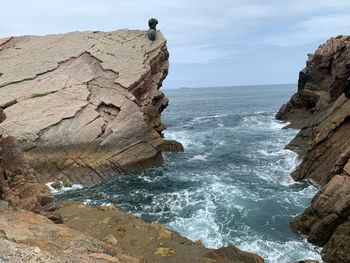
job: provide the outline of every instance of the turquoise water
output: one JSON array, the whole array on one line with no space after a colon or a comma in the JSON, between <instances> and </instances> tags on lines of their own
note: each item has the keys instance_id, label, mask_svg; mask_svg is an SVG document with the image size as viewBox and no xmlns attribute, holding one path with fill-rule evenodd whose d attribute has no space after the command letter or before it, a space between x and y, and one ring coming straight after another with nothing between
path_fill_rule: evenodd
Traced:
<instances>
[{"instance_id":1,"label":"turquoise water","mask_svg":"<svg viewBox=\"0 0 350 263\"><path fill-rule=\"evenodd\" d=\"M288 224L292 218L303 211L317 191L316 187L303 183L295 183L288 175L298 163L296 154L283 148L296 135L297 131L283 128L286 124L275 120L274 115L281 105L287 101L296 89L296 85L275 85L273 86L260 86L164 90L171 103L163 115L163 120L168 126L165 137L183 142L185 153L170 153L165 156L166 161L164 166L139 173L115 177L99 185L79 190L64 192L56 197L60 200L69 198L94 204L113 203L127 211L149 221L162 223L193 240L202 239L206 246L215 248L232 243L243 249L260 254L269 262L293 262L304 259L320 259L319 249L306 242L303 238L289 231Z\"/></svg>"}]
</instances>

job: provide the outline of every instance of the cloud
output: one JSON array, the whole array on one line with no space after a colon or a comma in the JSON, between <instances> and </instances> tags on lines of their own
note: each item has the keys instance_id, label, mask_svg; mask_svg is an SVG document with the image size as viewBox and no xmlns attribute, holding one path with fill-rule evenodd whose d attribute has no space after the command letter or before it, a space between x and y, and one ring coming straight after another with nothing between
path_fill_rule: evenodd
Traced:
<instances>
[{"instance_id":1,"label":"cloud","mask_svg":"<svg viewBox=\"0 0 350 263\"><path fill-rule=\"evenodd\" d=\"M279 46L283 47L303 45L320 41L331 37L336 35L345 34L349 34L350 30L350 14L338 14L336 15L318 16L303 21L295 25L288 29L282 34L268 37L264 41L265 44Z\"/></svg>"},{"instance_id":2,"label":"cloud","mask_svg":"<svg viewBox=\"0 0 350 263\"><path fill-rule=\"evenodd\" d=\"M3 1L1 6L0 25L0 37L12 35L60 33L79 30L98 30L109 31L121 28L140 29L147 29L147 20L151 17L156 17L159 21L158 27L167 38L172 62L181 65L199 64L204 65L221 67L229 65L228 60L232 60L230 66L237 69L243 60L255 60L256 50L263 52L270 48L278 49L283 47L287 50L296 47L305 47L306 44L324 41L328 37L339 34L350 34L350 15L344 12L350 9L350 0L344 0L237 0L219 0L213 1L191 0L173 0L169 1L159 0L130 0L126 1L106 0L17 0L15 1ZM265 62L267 67L271 67L273 58ZM257 66L251 64L252 71Z\"/></svg>"}]
</instances>

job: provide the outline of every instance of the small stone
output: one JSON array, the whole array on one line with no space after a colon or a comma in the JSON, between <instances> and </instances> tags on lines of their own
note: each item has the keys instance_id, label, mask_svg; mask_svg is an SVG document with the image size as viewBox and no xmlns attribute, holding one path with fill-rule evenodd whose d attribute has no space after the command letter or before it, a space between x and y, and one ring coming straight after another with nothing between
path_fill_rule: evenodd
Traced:
<instances>
[{"instance_id":1,"label":"small stone","mask_svg":"<svg viewBox=\"0 0 350 263\"><path fill-rule=\"evenodd\" d=\"M169 247L158 247L154 252L155 255L160 256L174 256L175 254L175 250Z\"/></svg>"},{"instance_id":2,"label":"small stone","mask_svg":"<svg viewBox=\"0 0 350 263\"><path fill-rule=\"evenodd\" d=\"M103 206L99 206L98 209L98 210L103 211L107 211L111 210L111 207L110 206L102 205Z\"/></svg>"},{"instance_id":3,"label":"small stone","mask_svg":"<svg viewBox=\"0 0 350 263\"><path fill-rule=\"evenodd\" d=\"M71 183L67 181L63 181L63 186L67 188L68 187L72 187L72 184Z\"/></svg>"},{"instance_id":4,"label":"small stone","mask_svg":"<svg viewBox=\"0 0 350 263\"><path fill-rule=\"evenodd\" d=\"M123 226L119 228L118 229L118 235L123 238L125 235L125 233L126 231L124 226Z\"/></svg>"},{"instance_id":5,"label":"small stone","mask_svg":"<svg viewBox=\"0 0 350 263\"><path fill-rule=\"evenodd\" d=\"M115 246L116 244L117 246L118 241L116 237L113 235L111 234L107 236L104 240L106 242L111 244Z\"/></svg>"},{"instance_id":6,"label":"small stone","mask_svg":"<svg viewBox=\"0 0 350 263\"><path fill-rule=\"evenodd\" d=\"M166 229L162 229L164 228L160 229L158 236L158 239L167 238L171 238L172 234L172 232Z\"/></svg>"},{"instance_id":7,"label":"small stone","mask_svg":"<svg viewBox=\"0 0 350 263\"><path fill-rule=\"evenodd\" d=\"M50 186L55 189L58 190L62 189L62 183L60 181L56 181L52 183L51 182Z\"/></svg>"},{"instance_id":8,"label":"small stone","mask_svg":"<svg viewBox=\"0 0 350 263\"><path fill-rule=\"evenodd\" d=\"M102 220L102 224L104 224L108 225L110 221L111 218L109 217L107 217Z\"/></svg>"},{"instance_id":9,"label":"small stone","mask_svg":"<svg viewBox=\"0 0 350 263\"><path fill-rule=\"evenodd\" d=\"M41 251L42 250L38 247L35 247L34 250L36 253L40 253Z\"/></svg>"},{"instance_id":10,"label":"small stone","mask_svg":"<svg viewBox=\"0 0 350 263\"><path fill-rule=\"evenodd\" d=\"M41 206L44 206L50 203L54 202L54 198L50 195L39 195L38 197L37 195L37 200Z\"/></svg>"},{"instance_id":11,"label":"small stone","mask_svg":"<svg viewBox=\"0 0 350 263\"><path fill-rule=\"evenodd\" d=\"M74 236L74 234L72 230L68 229L62 229L58 231L57 234L59 236L65 238L73 238Z\"/></svg>"},{"instance_id":12,"label":"small stone","mask_svg":"<svg viewBox=\"0 0 350 263\"><path fill-rule=\"evenodd\" d=\"M348 161L344 167L345 168L343 168L345 172L349 175L350 175L350 161Z\"/></svg>"},{"instance_id":13,"label":"small stone","mask_svg":"<svg viewBox=\"0 0 350 263\"><path fill-rule=\"evenodd\" d=\"M201 240L197 240L193 243L200 246L203 246L204 247L203 241Z\"/></svg>"}]
</instances>

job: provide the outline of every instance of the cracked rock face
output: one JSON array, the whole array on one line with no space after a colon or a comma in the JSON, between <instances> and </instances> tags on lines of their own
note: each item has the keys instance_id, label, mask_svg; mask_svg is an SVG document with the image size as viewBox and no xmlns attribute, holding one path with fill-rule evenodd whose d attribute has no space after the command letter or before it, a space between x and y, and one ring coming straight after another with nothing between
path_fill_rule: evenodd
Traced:
<instances>
[{"instance_id":1,"label":"cracked rock face","mask_svg":"<svg viewBox=\"0 0 350 263\"><path fill-rule=\"evenodd\" d=\"M298 92L294 94L288 103L282 106L276 117L283 120L290 121L292 126L302 129L287 147L300 153L303 161L292 174L295 180L310 179L317 182L323 186L306 210L292 221L291 228L296 231L306 235L309 241L319 246L323 246L322 255L325 262L350 262L350 139L350 102L349 98L350 68L350 37L340 36L329 40L318 48L314 54L309 55L306 67L300 72L299 79Z\"/></svg>"},{"instance_id":2,"label":"cracked rock face","mask_svg":"<svg viewBox=\"0 0 350 263\"><path fill-rule=\"evenodd\" d=\"M166 148L167 141L163 139L162 132L165 128L160 119L161 112L168 104L168 100L159 89L168 72L168 53L164 37L159 33L156 42L149 41L145 31L120 30L112 32L76 32L59 35L37 36L28 36L0 39L0 107L4 109L7 119L1 124L1 128L16 139L23 152L26 160L40 176L42 181L49 181L55 179L66 179L72 183L93 184L104 178L124 172L139 170L161 164L163 160L161 151Z\"/></svg>"}]
</instances>

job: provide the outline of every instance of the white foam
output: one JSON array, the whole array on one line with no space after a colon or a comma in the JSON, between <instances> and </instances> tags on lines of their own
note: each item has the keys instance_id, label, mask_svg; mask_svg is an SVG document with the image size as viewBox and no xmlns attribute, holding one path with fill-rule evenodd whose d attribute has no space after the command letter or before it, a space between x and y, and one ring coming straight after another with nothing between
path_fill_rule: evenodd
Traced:
<instances>
[{"instance_id":1,"label":"white foam","mask_svg":"<svg viewBox=\"0 0 350 263\"><path fill-rule=\"evenodd\" d=\"M211 247L221 247L224 243L222 239L222 235L219 228L220 228L215 219L215 205L208 195L205 198L205 202L199 201L204 207L199 209L190 217L178 217L174 220L168 224L169 227L175 229L183 234L190 239L194 241L198 240L202 240L206 246ZM187 203L193 206L199 203L194 201L190 200L188 193L185 199ZM180 207L174 207L177 209ZM183 209L183 207L180 208Z\"/></svg>"},{"instance_id":2,"label":"white foam","mask_svg":"<svg viewBox=\"0 0 350 263\"><path fill-rule=\"evenodd\" d=\"M166 133L165 131L165 136L167 139L171 139L181 142L185 149L196 147L194 148L202 148L205 146L199 141L198 141L193 133L186 131L167 131Z\"/></svg>"},{"instance_id":3,"label":"white foam","mask_svg":"<svg viewBox=\"0 0 350 263\"><path fill-rule=\"evenodd\" d=\"M46 183L46 184L50 190L53 194L57 194L62 193L68 191L78 190L83 188L83 185L79 184L73 184L70 186L64 186L63 182L61 181L59 181L61 185L61 187L60 189L56 189L51 186L51 185L56 182L50 182Z\"/></svg>"},{"instance_id":4,"label":"white foam","mask_svg":"<svg viewBox=\"0 0 350 263\"><path fill-rule=\"evenodd\" d=\"M243 117L243 126L246 127L248 126L251 129L276 130L279 130L284 128L288 123L281 121L275 119L274 115L264 116L258 114L256 115L252 115Z\"/></svg>"},{"instance_id":5,"label":"white foam","mask_svg":"<svg viewBox=\"0 0 350 263\"><path fill-rule=\"evenodd\" d=\"M262 240L257 237L252 237L252 239L255 238L255 240L244 242L239 242L239 247L244 250L259 254L259 255L263 256L266 262L269 263L292 262L296 262L301 260L310 259L317 260L321 261L320 251L321 249L309 243L305 240L301 241L289 241L281 243L267 240Z\"/></svg>"},{"instance_id":6,"label":"white foam","mask_svg":"<svg viewBox=\"0 0 350 263\"><path fill-rule=\"evenodd\" d=\"M206 161L209 155L207 154L198 154L200 155L196 155L189 159L189 161Z\"/></svg>"},{"instance_id":7,"label":"white foam","mask_svg":"<svg viewBox=\"0 0 350 263\"><path fill-rule=\"evenodd\" d=\"M216 114L218 115L214 115L202 116L196 117L192 120L195 122L201 122L210 120L215 119L217 119L228 116L230 114Z\"/></svg>"}]
</instances>

